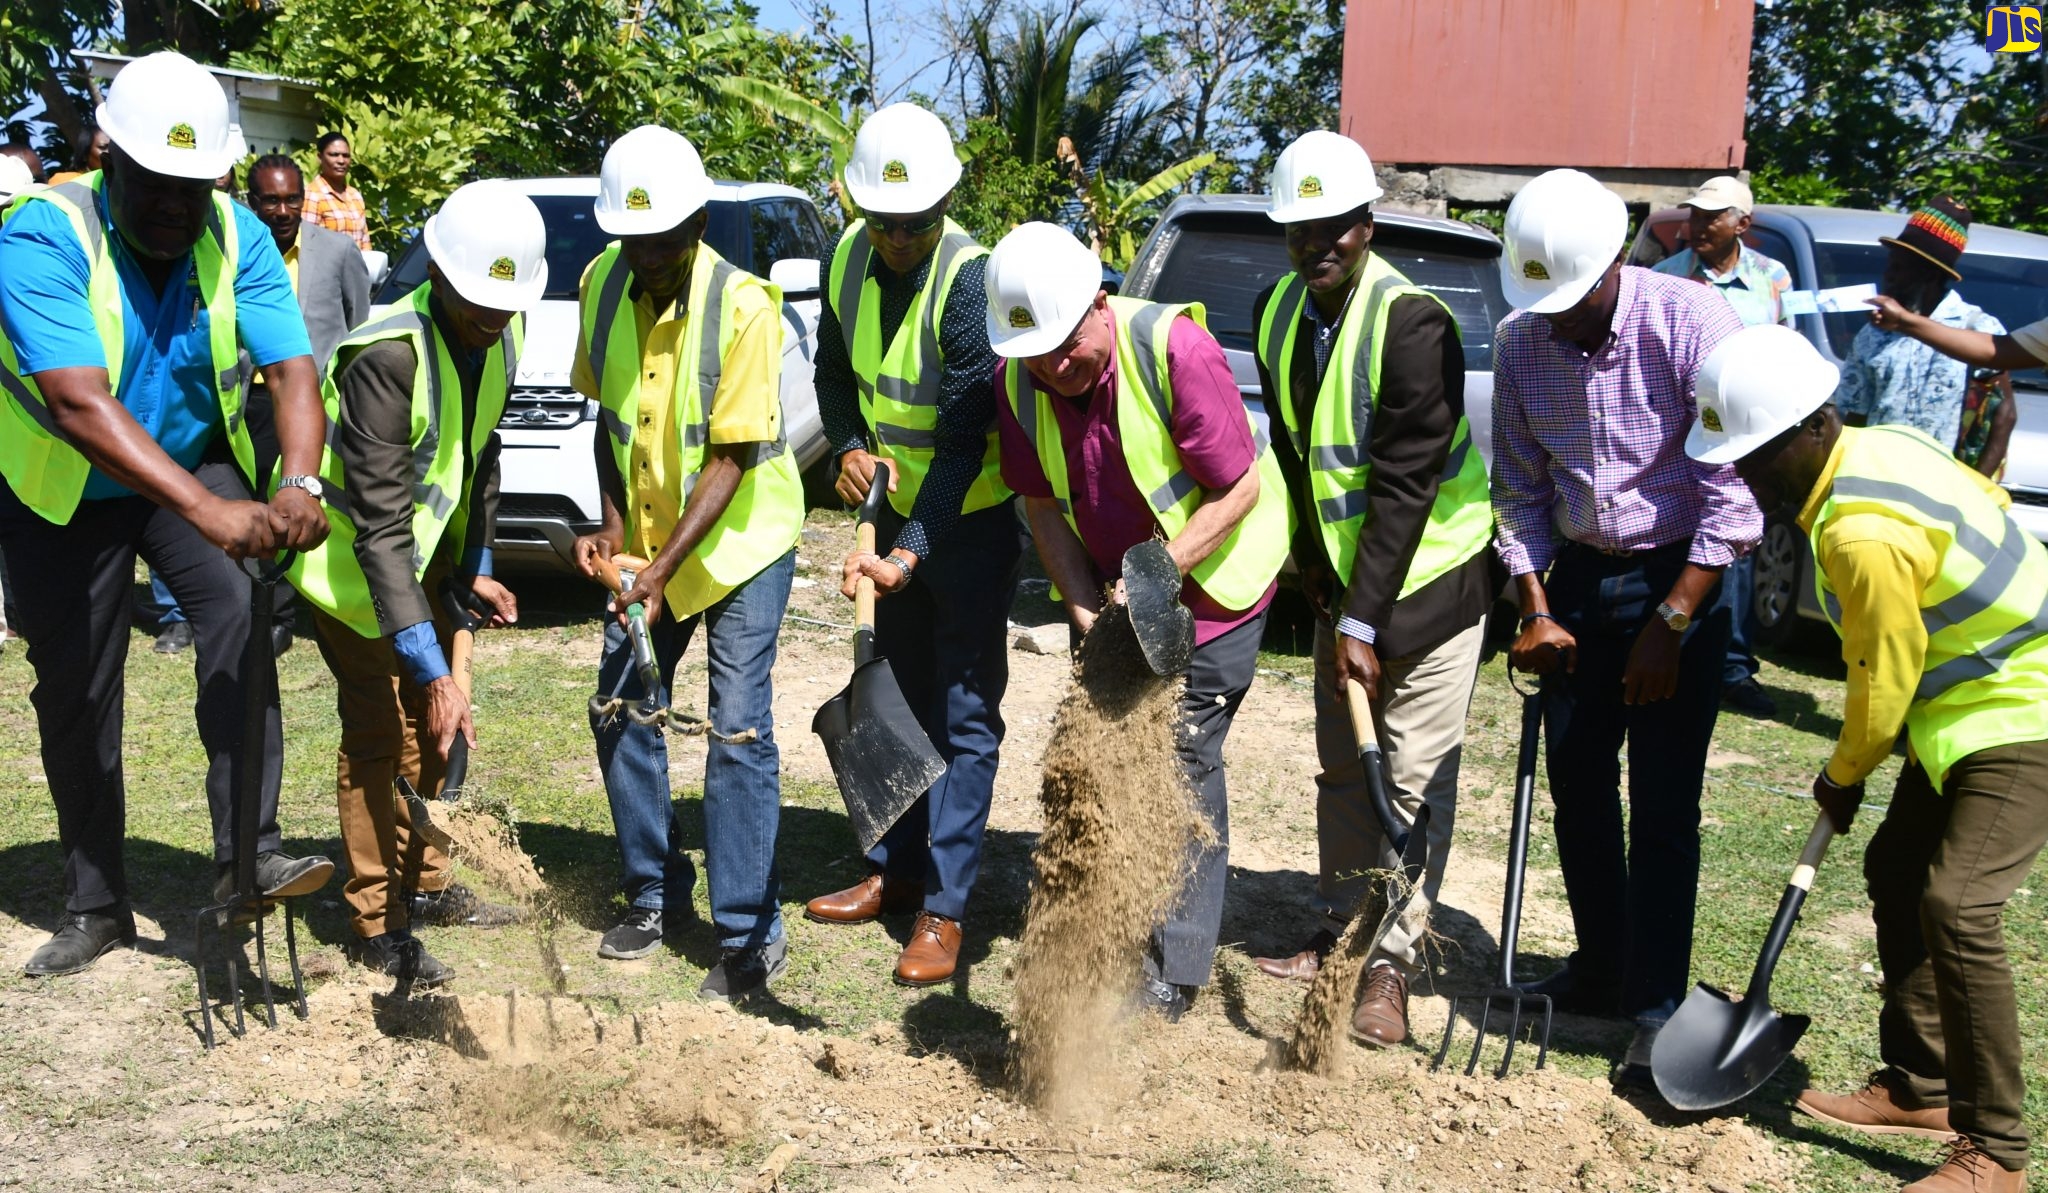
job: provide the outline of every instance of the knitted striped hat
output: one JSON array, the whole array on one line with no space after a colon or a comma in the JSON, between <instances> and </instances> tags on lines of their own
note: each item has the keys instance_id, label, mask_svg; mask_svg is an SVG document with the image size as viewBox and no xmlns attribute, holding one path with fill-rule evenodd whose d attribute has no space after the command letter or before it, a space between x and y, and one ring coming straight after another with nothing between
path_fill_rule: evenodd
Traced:
<instances>
[{"instance_id":1,"label":"knitted striped hat","mask_svg":"<svg viewBox=\"0 0 2048 1193\"><path fill-rule=\"evenodd\" d=\"M1971 217L1967 208L1947 197L1937 197L1911 215L1904 230L1896 237L1880 237L1880 242L1914 252L1938 267L1953 278L1961 280L1955 264L1966 248Z\"/></svg>"}]
</instances>

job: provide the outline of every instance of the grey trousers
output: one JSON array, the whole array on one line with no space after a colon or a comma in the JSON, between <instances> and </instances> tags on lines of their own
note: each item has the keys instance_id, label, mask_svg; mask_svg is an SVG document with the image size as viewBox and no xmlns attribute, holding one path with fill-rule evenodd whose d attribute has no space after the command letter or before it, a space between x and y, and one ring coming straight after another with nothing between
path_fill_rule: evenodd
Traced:
<instances>
[{"instance_id":1,"label":"grey trousers","mask_svg":"<svg viewBox=\"0 0 2048 1193\"><path fill-rule=\"evenodd\" d=\"M1258 652L1267 616L1264 612L1194 650L1181 703L1184 717L1178 733L1179 753L1195 792L1197 807L1215 832L1215 844L1195 846L1191 875L1163 924L1153 934L1151 949L1161 979L1179 986L1206 986L1210 980L1215 946L1220 929L1228 867L1228 803L1222 754L1232 721L1256 674Z\"/></svg>"}]
</instances>

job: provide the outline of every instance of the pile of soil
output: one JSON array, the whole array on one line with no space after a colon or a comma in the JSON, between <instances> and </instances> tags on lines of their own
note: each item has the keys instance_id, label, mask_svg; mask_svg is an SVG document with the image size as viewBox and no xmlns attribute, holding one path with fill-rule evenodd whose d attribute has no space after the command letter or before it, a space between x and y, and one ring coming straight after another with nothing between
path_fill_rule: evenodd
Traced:
<instances>
[{"instance_id":1,"label":"pile of soil","mask_svg":"<svg viewBox=\"0 0 2048 1193\"><path fill-rule=\"evenodd\" d=\"M1285 1058L1293 1069L1329 1076L1340 1075L1351 1047L1345 1037L1363 971L1378 942L1379 930L1399 875L1389 871L1369 873L1359 907L1330 951L1304 999Z\"/></svg>"},{"instance_id":2,"label":"pile of soil","mask_svg":"<svg viewBox=\"0 0 2048 1193\"><path fill-rule=\"evenodd\" d=\"M1123 605L1110 605L1097 621L1077 654L1076 683L1060 705L1045 752L1041 798L1045 829L1033 854L1032 889L1015 969L1012 1029L1014 1074L1026 1099L1060 1117L1093 1117L1112 1096L1118 1037L1130 1021L1125 1008L1139 980L1144 944L1186 880L1191 848L1206 831L1176 749L1181 684L1149 670Z\"/></svg>"}]
</instances>

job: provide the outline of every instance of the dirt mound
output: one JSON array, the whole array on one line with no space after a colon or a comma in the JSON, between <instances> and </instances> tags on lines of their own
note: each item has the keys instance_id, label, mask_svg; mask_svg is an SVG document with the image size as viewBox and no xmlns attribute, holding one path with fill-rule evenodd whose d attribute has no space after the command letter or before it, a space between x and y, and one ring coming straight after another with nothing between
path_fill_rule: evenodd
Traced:
<instances>
[{"instance_id":1,"label":"dirt mound","mask_svg":"<svg viewBox=\"0 0 2048 1193\"><path fill-rule=\"evenodd\" d=\"M1033 855L1033 884L1015 970L1012 1027L1015 1074L1027 1099L1060 1116L1092 1117L1112 1094L1119 1036L1128 1018L1122 1008L1137 984L1145 940L1185 881L1190 847L1206 828L1198 814L1175 746L1181 686L1149 671L1123 606L1111 606L1096 623L1078 654L1076 684L1059 706L1045 754L1041 797L1045 828Z\"/></svg>"}]
</instances>

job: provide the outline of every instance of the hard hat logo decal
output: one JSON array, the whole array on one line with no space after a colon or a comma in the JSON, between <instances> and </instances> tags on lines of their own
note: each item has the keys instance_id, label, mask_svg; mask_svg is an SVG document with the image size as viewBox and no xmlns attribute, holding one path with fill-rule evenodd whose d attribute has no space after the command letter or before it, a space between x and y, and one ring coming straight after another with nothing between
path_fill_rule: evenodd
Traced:
<instances>
[{"instance_id":1,"label":"hard hat logo decal","mask_svg":"<svg viewBox=\"0 0 2048 1193\"><path fill-rule=\"evenodd\" d=\"M625 208L630 211L644 211L651 210L651 199L645 188L635 187L628 191L625 197Z\"/></svg>"},{"instance_id":2,"label":"hard hat logo decal","mask_svg":"<svg viewBox=\"0 0 2048 1193\"><path fill-rule=\"evenodd\" d=\"M1723 423L1718 413L1714 408L1703 406L1701 410L1701 421L1704 428L1708 431L1718 433L1723 431Z\"/></svg>"},{"instance_id":3,"label":"hard hat logo decal","mask_svg":"<svg viewBox=\"0 0 2048 1193\"><path fill-rule=\"evenodd\" d=\"M168 131L166 143L169 147L184 150L192 150L197 148L196 133L190 124L180 122L173 125Z\"/></svg>"},{"instance_id":4,"label":"hard hat logo decal","mask_svg":"<svg viewBox=\"0 0 2048 1193\"><path fill-rule=\"evenodd\" d=\"M1009 326L1014 329L1029 329L1037 326L1031 312L1024 306L1018 305L1011 308L1008 316Z\"/></svg>"},{"instance_id":5,"label":"hard hat logo decal","mask_svg":"<svg viewBox=\"0 0 2048 1193\"><path fill-rule=\"evenodd\" d=\"M1318 177L1311 175L1303 178L1300 182L1297 189L1297 197L1304 199L1321 198L1324 194L1323 185Z\"/></svg>"},{"instance_id":6,"label":"hard hat logo decal","mask_svg":"<svg viewBox=\"0 0 2048 1193\"><path fill-rule=\"evenodd\" d=\"M1523 277L1527 280L1546 281L1550 280L1550 276L1546 268L1540 260L1530 259L1524 262L1522 271Z\"/></svg>"},{"instance_id":7,"label":"hard hat logo decal","mask_svg":"<svg viewBox=\"0 0 2048 1193\"><path fill-rule=\"evenodd\" d=\"M909 182L909 174L906 166L901 160L891 160L884 165L882 173L882 181L886 183L900 184Z\"/></svg>"},{"instance_id":8,"label":"hard hat logo decal","mask_svg":"<svg viewBox=\"0 0 2048 1193\"><path fill-rule=\"evenodd\" d=\"M493 280L512 281L516 280L516 266L512 259L506 256L501 256L492 262L487 275Z\"/></svg>"}]
</instances>

